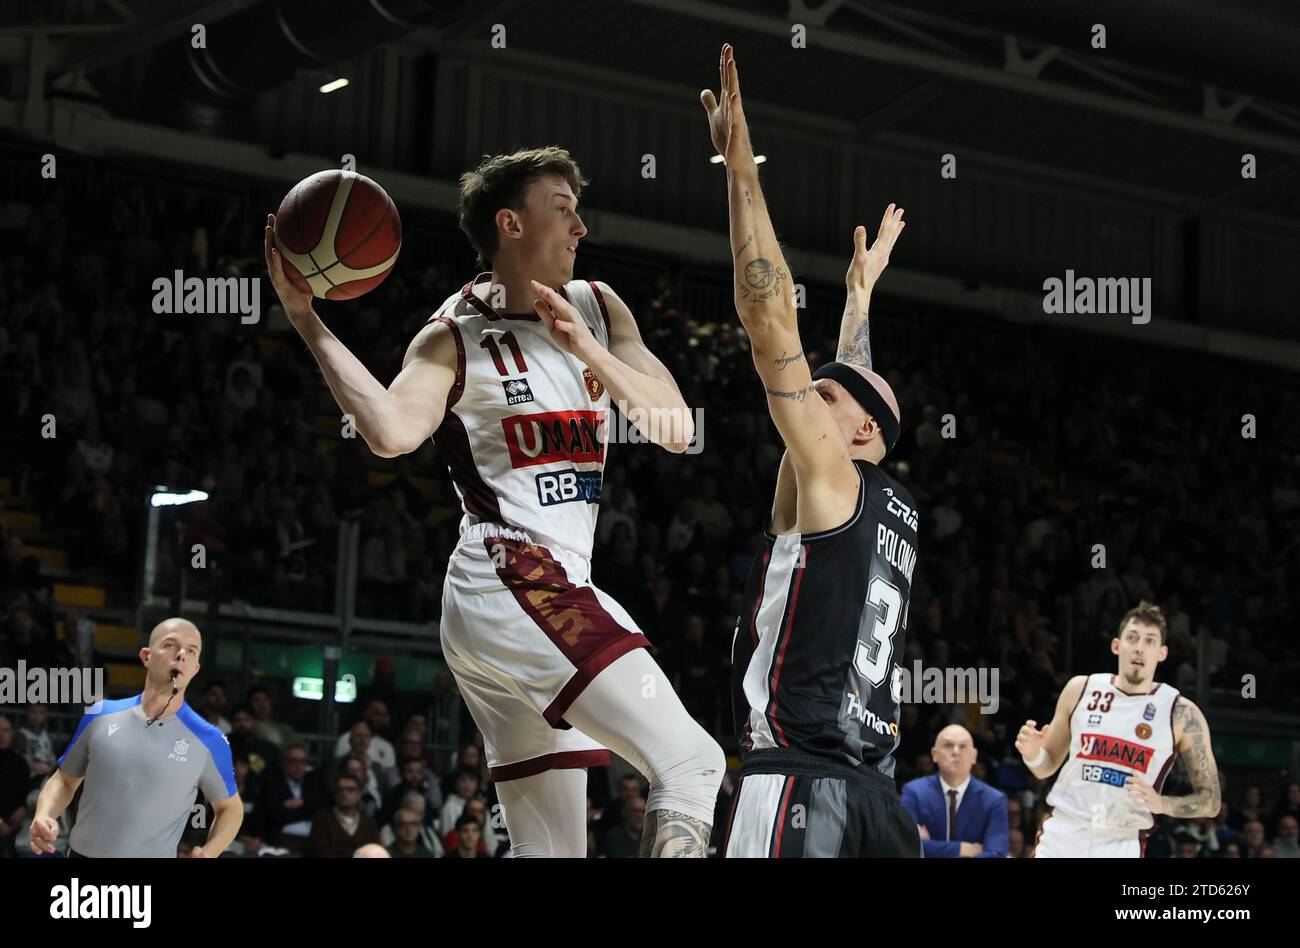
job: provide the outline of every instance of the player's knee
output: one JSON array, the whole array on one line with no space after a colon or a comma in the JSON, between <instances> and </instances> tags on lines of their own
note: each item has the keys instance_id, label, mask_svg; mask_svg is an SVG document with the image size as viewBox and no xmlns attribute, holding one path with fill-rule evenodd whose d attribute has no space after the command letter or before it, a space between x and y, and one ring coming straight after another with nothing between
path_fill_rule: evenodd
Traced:
<instances>
[{"instance_id":1,"label":"player's knee","mask_svg":"<svg viewBox=\"0 0 1300 948\"><path fill-rule=\"evenodd\" d=\"M668 793L683 793L712 805L725 772L726 764L725 755L717 742L704 729L697 726L690 739L675 746L672 758L656 771L657 786Z\"/></svg>"}]
</instances>

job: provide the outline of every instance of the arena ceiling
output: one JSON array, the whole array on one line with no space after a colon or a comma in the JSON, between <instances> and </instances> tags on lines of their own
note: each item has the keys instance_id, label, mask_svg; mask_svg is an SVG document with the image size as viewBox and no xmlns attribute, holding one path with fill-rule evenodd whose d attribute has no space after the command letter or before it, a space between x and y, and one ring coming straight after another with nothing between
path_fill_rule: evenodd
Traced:
<instances>
[{"instance_id":1,"label":"arena ceiling","mask_svg":"<svg viewBox=\"0 0 1300 948\"><path fill-rule=\"evenodd\" d=\"M1290 223L1300 216L1300 67L1292 62L1300 33L1300 10L1277 0L1098 0L1076 15L1069 0L1043 0L1031 5L995 0L980 4L980 25L971 25L965 0L822 0L498 0L438 4L403 41L438 47L488 36L495 22L508 25L509 47L527 51L562 72L573 63L597 67L691 92L706 81L722 40L734 42L740 63L762 63L745 72L748 100L850 123L855 141L967 155L1075 183L1128 187L1145 197L1205 205L1224 204ZM80 70L94 84L95 71L130 60L139 66L155 47L186 32L190 23L218 21L277 0L16 0L0 10L0 48L11 65L21 59L52 81ZM792 24L808 27L808 56L790 56ZM1107 25L1107 50L1091 49L1090 20ZM1258 160L1258 180L1242 181L1238 172L1246 152ZM346 10L350 0L316 0L314 8ZM420 0L388 0L410 8L426 5Z\"/></svg>"}]
</instances>

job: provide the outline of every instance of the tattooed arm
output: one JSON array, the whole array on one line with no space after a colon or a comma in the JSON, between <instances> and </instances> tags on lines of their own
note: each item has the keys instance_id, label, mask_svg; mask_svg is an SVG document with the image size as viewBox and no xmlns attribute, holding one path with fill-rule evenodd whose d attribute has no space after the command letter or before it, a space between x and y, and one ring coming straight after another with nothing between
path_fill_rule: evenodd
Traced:
<instances>
[{"instance_id":1,"label":"tattooed arm","mask_svg":"<svg viewBox=\"0 0 1300 948\"><path fill-rule=\"evenodd\" d=\"M749 342L754 363L768 399L769 412L787 447L798 484L798 529L807 533L842 525L856 507L859 478L849 457L847 440L840 432L832 412L814 388L799 334L790 272L778 242L761 189L740 95L738 74L732 47L725 45L720 63L721 89L718 99L710 89L700 95L708 116L713 143L726 162L731 243L734 259L734 303Z\"/></svg>"},{"instance_id":2,"label":"tattooed arm","mask_svg":"<svg viewBox=\"0 0 1300 948\"><path fill-rule=\"evenodd\" d=\"M646 813L639 854L639 858L707 858L711 826L705 822L678 812L657 808Z\"/></svg>"},{"instance_id":3,"label":"tattooed arm","mask_svg":"<svg viewBox=\"0 0 1300 948\"><path fill-rule=\"evenodd\" d=\"M871 292L889 260L890 253L905 224L902 219L904 210L891 203L882 217L877 236L869 250L866 245L866 228L860 225L854 231L855 253L846 275L847 298L842 318L836 360L872 369L868 320Z\"/></svg>"},{"instance_id":4,"label":"tattooed arm","mask_svg":"<svg viewBox=\"0 0 1300 948\"><path fill-rule=\"evenodd\" d=\"M1130 777L1125 786L1136 804L1156 814L1163 814L1182 819L1217 816L1221 805L1221 794L1217 767L1213 754L1208 726L1203 713L1192 701L1180 696L1176 702L1173 714L1175 745L1184 762L1193 793L1181 796L1164 796L1157 793L1149 784L1135 777Z\"/></svg>"}]
</instances>

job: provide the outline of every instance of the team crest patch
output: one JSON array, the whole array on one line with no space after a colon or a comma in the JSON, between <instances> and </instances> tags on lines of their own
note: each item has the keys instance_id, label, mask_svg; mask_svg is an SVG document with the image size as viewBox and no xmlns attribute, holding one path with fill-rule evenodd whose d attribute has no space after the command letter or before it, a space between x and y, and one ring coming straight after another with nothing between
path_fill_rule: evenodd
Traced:
<instances>
[{"instance_id":1,"label":"team crest patch","mask_svg":"<svg viewBox=\"0 0 1300 948\"><path fill-rule=\"evenodd\" d=\"M527 379L508 379L501 382L506 395L508 405L514 405L526 402L533 402L534 398Z\"/></svg>"},{"instance_id":2,"label":"team crest patch","mask_svg":"<svg viewBox=\"0 0 1300 948\"><path fill-rule=\"evenodd\" d=\"M1097 726L1101 724L1103 715L1095 713L1088 716L1088 726Z\"/></svg>"},{"instance_id":3,"label":"team crest patch","mask_svg":"<svg viewBox=\"0 0 1300 948\"><path fill-rule=\"evenodd\" d=\"M1152 727L1146 723L1141 723L1136 726L1135 733L1138 738L1144 740L1150 738L1152 734Z\"/></svg>"},{"instance_id":4,"label":"team crest patch","mask_svg":"<svg viewBox=\"0 0 1300 948\"><path fill-rule=\"evenodd\" d=\"M585 368L583 374L587 390L592 401L597 401L602 395L605 389L603 383L596 376L590 368Z\"/></svg>"},{"instance_id":5,"label":"team crest patch","mask_svg":"<svg viewBox=\"0 0 1300 948\"><path fill-rule=\"evenodd\" d=\"M188 753L190 746L188 741L184 740L178 740L174 746L174 753L178 755L183 755Z\"/></svg>"},{"instance_id":6,"label":"team crest patch","mask_svg":"<svg viewBox=\"0 0 1300 948\"><path fill-rule=\"evenodd\" d=\"M1143 713L1144 720L1149 721L1154 720L1158 709L1154 703L1148 703Z\"/></svg>"}]
</instances>

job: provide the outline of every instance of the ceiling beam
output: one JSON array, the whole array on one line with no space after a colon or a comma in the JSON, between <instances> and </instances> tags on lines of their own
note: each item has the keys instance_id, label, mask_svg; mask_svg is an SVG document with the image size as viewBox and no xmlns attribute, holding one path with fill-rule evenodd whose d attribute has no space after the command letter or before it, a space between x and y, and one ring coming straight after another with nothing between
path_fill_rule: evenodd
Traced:
<instances>
[{"instance_id":1,"label":"ceiling beam","mask_svg":"<svg viewBox=\"0 0 1300 948\"><path fill-rule=\"evenodd\" d=\"M117 25L122 35L111 44L104 43L102 39L84 39L70 40L60 44L51 61L51 72L57 74L78 70L90 70L145 51L184 34L196 23L208 25L258 3L263 0L189 0L188 6L178 12L178 0L150 0L136 4L136 22L127 29Z\"/></svg>"},{"instance_id":2,"label":"ceiling beam","mask_svg":"<svg viewBox=\"0 0 1300 948\"><path fill-rule=\"evenodd\" d=\"M916 69L1002 90L1094 110L1132 120L1289 155L1300 156L1300 137L1275 134L1208 119L1201 115L1130 100L1015 73L966 59L909 47L877 39L831 30L805 23L809 46L873 61ZM790 21L705 0L622 0L622 2L726 25L756 33L790 39Z\"/></svg>"}]
</instances>

